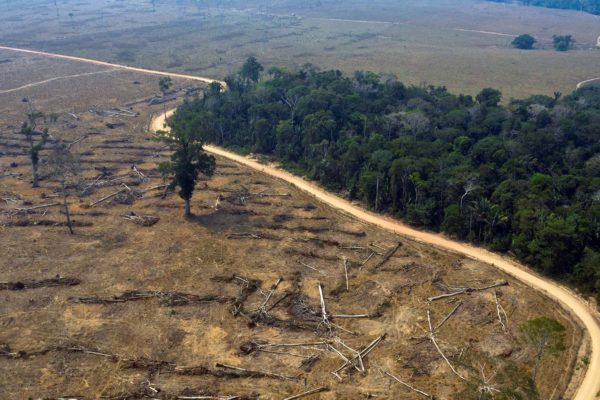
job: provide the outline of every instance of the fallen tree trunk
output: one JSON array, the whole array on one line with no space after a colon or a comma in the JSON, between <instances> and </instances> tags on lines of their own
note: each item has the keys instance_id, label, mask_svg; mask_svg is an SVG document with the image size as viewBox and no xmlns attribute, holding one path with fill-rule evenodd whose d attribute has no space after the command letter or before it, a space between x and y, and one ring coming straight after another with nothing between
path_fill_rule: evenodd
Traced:
<instances>
[{"instance_id":1,"label":"fallen tree trunk","mask_svg":"<svg viewBox=\"0 0 600 400\"><path fill-rule=\"evenodd\" d=\"M78 285L81 283L79 279L73 278L65 278L58 276L57 277L38 281L34 281L0 282L0 290L19 290L32 289L46 287L69 286L73 286Z\"/></svg>"},{"instance_id":2,"label":"fallen tree trunk","mask_svg":"<svg viewBox=\"0 0 600 400\"><path fill-rule=\"evenodd\" d=\"M440 295L427 298L429 302L434 301L455 296L462 294L488 290L494 288L502 286L507 286L510 284L506 281L501 281L491 285L479 288L464 288L460 290L450 293Z\"/></svg>"},{"instance_id":3,"label":"fallen tree trunk","mask_svg":"<svg viewBox=\"0 0 600 400\"><path fill-rule=\"evenodd\" d=\"M217 363L216 366L218 368L227 369L235 371L240 374L241 377L255 377L262 378L260 377L274 378L284 380L297 380L300 378L270 372L250 370L238 367L228 365L219 363Z\"/></svg>"},{"instance_id":4,"label":"fallen tree trunk","mask_svg":"<svg viewBox=\"0 0 600 400\"><path fill-rule=\"evenodd\" d=\"M120 190L102 198L90 204L89 207L93 207L105 201L110 199L127 190L129 190L126 188L124 188Z\"/></svg>"},{"instance_id":5,"label":"fallen tree trunk","mask_svg":"<svg viewBox=\"0 0 600 400\"><path fill-rule=\"evenodd\" d=\"M396 252L402 245L402 243L398 242L396 246L387 252L383 257L373 268L373 270L376 270L385 264Z\"/></svg>"},{"instance_id":6,"label":"fallen tree trunk","mask_svg":"<svg viewBox=\"0 0 600 400\"><path fill-rule=\"evenodd\" d=\"M52 203L50 204L46 204L32 207L26 208L16 208L15 211L20 212L26 212L33 211L39 209L53 207L59 206L62 204L60 203Z\"/></svg>"}]
</instances>

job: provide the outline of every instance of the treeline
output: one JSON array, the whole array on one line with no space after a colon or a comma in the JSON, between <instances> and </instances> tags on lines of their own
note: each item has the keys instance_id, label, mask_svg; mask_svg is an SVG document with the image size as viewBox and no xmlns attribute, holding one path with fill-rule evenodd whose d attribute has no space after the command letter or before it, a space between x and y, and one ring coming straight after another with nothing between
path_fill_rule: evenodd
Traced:
<instances>
[{"instance_id":1,"label":"treeline","mask_svg":"<svg viewBox=\"0 0 600 400\"><path fill-rule=\"evenodd\" d=\"M598 15L600 15L600 0L515 0L487 0L490 1L505 3L517 3L530 6L536 6L561 9L570 9L582 11Z\"/></svg>"},{"instance_id":2,"label":"treeline","mask_svg":"<svg viewBox=\"0 0 600 400\"><path fill-rule=\"evenodd\" d=\"M211 85L203 97L184 104L185 114L194 116L199 128L217 144L242 151L259 153L279 159L284 166L350 198L362 200L375 210L390 213L413 225L445 232L455 237L488 246L496 251L509 251L544 274L569 281L588 293L600 294L600 88L583 88L563 98L559 92L552 97L535 96L501 105L501 92L486 88L475 97L451 94L445 87L406 86L392 77L384 77L368 72L357 72L351 78L338 71L321 71L310 65L294 72L273 67L262 81L257 80L262 67L251 58L239 75L227 78L229 91L221 91L218 84Z\"/></svg>"}]
</instances>

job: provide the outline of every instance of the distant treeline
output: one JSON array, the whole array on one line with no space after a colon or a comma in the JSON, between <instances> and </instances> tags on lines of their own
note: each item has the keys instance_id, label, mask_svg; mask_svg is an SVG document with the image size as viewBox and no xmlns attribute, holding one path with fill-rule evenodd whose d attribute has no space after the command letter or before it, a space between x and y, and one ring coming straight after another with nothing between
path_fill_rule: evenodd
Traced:
<instances>
[{"instance_id":1,"label":"distant treeline","mask_svg":"<svg viewBox=\"0 0 600 400\"><path fill-rule=\"evenodd\" d=\"M210 85L204 97L181 105L180 115L187 115L212 142L238 150L263 154L281 161L284 166L352 199L360 199L377 211L390 213L413 225L445 232L457 238L485 245L497 251L509 251L544 274L569 281L588 293L600 294L600 88L583 88L565 97L558 93L551 97L539 95L501 105L501 92L486 88L475 97L449 93L445 87L407 86L392 77L383 77L370 72L359 72L349 77L338 71L321 71L310 65L294 72L273 67L262 81L257 80L262 67L252 58L238 75L226 79L230 90L221 92L219 84Z\"/></svg>"},{"instance_id":2,"label":"distant treeline","mask_svg":"<svg viewBox=\"0 0 600 400\"><path fill-rule=\"evenodd\" d=\"M487 0L490 1L504 3L516 3L531 6L536 6L561 9L570 9L582 11L598 15L600 15L600 0Z\"/></svg>"}]
</instances>

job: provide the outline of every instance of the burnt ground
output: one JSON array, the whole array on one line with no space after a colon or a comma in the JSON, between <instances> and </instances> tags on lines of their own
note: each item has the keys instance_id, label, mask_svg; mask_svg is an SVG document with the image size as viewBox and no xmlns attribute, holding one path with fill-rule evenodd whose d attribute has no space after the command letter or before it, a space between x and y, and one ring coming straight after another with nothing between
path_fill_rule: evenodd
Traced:
<instances>
[{"instance_id":1,"label":"burnt ground","mask_svg":"<svg viewBox=\"0 0 600 400\"><path fill-rule=\"evenodd\" d=\"M165 398L236 395L244 398L280 399L314 389L328 388L311 399L418 398L424 397L393 380L385 371L418 389L447 400L468 386L483 387L482 372L488 377L498 373L487 385L514 385L515 377L526 376L532 365L532 349L523 341L519 326L528 319L544 315L557 319L566 327L566 352L544 358L537 383L543 399L556 398L566 389L577 360L582 331L556 304L491 267L399 237L340 214L287 184L219 158L216 175L199 183L192 205L194 219L183 219L183 201L175 194L149 189L163 183L154 167L170 154L145 131L151 115L162 111L162 106L147 106L143 100L157 93L157 78L119 72L93 75L94 83L76 78L0 95L3 112L0 122L0 305L0 398ZM68 235L61 207L28 208L60 201L58 184L45 177L38 189L30 189L30 167L22 151L25 144L15 133L28 107L20 99L31 98L39 110L60 113L57 123L49 127L53 140L71 143L86 136L71 148L80 157L82 172L68 185L76 235ZM43 63L33 80L40 81L52 76L82 73L80 65L69 73L70 63L11 55L17 63ZM481 288L506 281L507 285L427 302L427 298L467 288ZM428 335L428 309L434 327L443 322L435 332L436 343L448 360L447 364ZM353 362L336 376L331 373L344 364L344 356ZM105 113L114 106L127 111L125 116ZM122 193L94 206L89 205L118 190ZM506 311L499 320L497 303ZM321 311L320 284L326 313ZM362 316L345 319L336 315ZM361 364L355 351L363 353Z\"/></svg>"}]
</instances>

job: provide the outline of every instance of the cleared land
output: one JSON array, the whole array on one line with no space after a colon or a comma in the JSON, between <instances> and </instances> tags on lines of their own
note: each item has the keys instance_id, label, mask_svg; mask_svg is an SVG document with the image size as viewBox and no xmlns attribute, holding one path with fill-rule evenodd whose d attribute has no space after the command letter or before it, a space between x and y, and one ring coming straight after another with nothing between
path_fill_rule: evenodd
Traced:
<instances>
[{"instance_id":1,"label":"cleared land","mask_svg":"<svg viewBox=\"0 0 600 400\"><path fill-rule=\"evenodd\" d=\"M599 76L600 52L596 47L600 26L600 17L578 12L497 4L475 0L410 2L380 0L368 2L358 0L311 2L280 2L268 5L261 2L221 2L221 6L208 2L136 2L80 1L68 0L55 7L49 2L42 2L35 8L9 8L0 18L0 44L99 59L147 68L203 75L221 78L240 67L248 55L255 55L267 66L297 66L307 63L352 72L361 69L395 74L406 83L446 85L451 90L474 94L486 87L497 87L504 92L506 99L540 93L552 95L554 91L571 92L579 82ZM539 39L540 50L518 51L510 47L511 36L529 32ZM571 34L577 39L577 49L564 53L553 51L551 44L552 34ZM504 35L493 35L480 32L496 32Z\"/></svg>"},{"instance_id":2,"label":"cleared land","mask_svg":"<svg viewBox=\"0 0 600 400\"><path fill-rule=\"evenodd\" d=\"M2 354L0 358L0 390L4 398L72 395L87 397L151 392L160 387L164 394L259 394L267 400L326 386L331 390L318 395L323 399L363 398L367 395L420 397L379 372L378 365L416 386L443 399L450 398L462 384L424 334L428 322L426 298L452 292L457 286L482 287L506 280L509 285L443 299L430 305L434 325L456 310L437 333L441 348L461 374L480 374L469 366L481 361L487 373L505 363L523 364L531 355L519 336L518 325L539 314L559 319L567 328L567 350L558 364L553 356L545 359L540 373L543 398L557 396L567 385L568 373L579 364L577 353L582 332L556 305L494 268L396 236L344 216L290 186L219 158L217 175L201 184L192 206L198 217L187 222L182 219L182 201L172 194L163 199L161 191L139 192L162 182L153 169L169 152L151 139L145 125L163 107L132 103L156 93L156 79L121 71L118 79L102 73L65 86L53 80L43 93L40 85L0 96L4 113L1 128L2 243L4 256L0 261L4 281L0 311ZM88 136L72 148L80 154L84 169L79 184L70 188L77 235L71 237L60 224L64 217L55 206L28 211L16 210L54 202L57 184L43 179L41 189L30 190L27 159L20 154L23 144L14 133L26 108L20 98L29 96L40 109L62 113L51 135L69 142ZM332 341L337 336L348 346L360 350L385 333L387 337L363 358L368 374L351 374L339 382L329 373L345 362L322 343L284 350L267 344ZM323 285L327 314L369 314L369 318L334 318L331 332L320 311L319 283ZM20 62L44 62L49 70L72 76L70 61L36 60L23 55ZM494 290L509 319L508 331L504 332L498 316ZM93 208L88 205L122 188L122 182L132 189ZM114 106L137 113L135 117L98 115ZM161 220L149 227L134 223L134 216L157 216ZM240 371L219 367L217 363L263 372L240 377ZM354 355L338 341L329 343L349 358ZM254 313L267 301L268 317ZM148 178L147 182L130 169L133 164ZM35 81L52 78L51 73L36 75ZM101 184L81 192L100 177ZM110 130L106 124L125 123ZM213 208L218 195L221 200L218 209ZM266 371L295 379L281 379ZM344 257L349 275L345 280Z\"/></svg>"}]
</instances>

